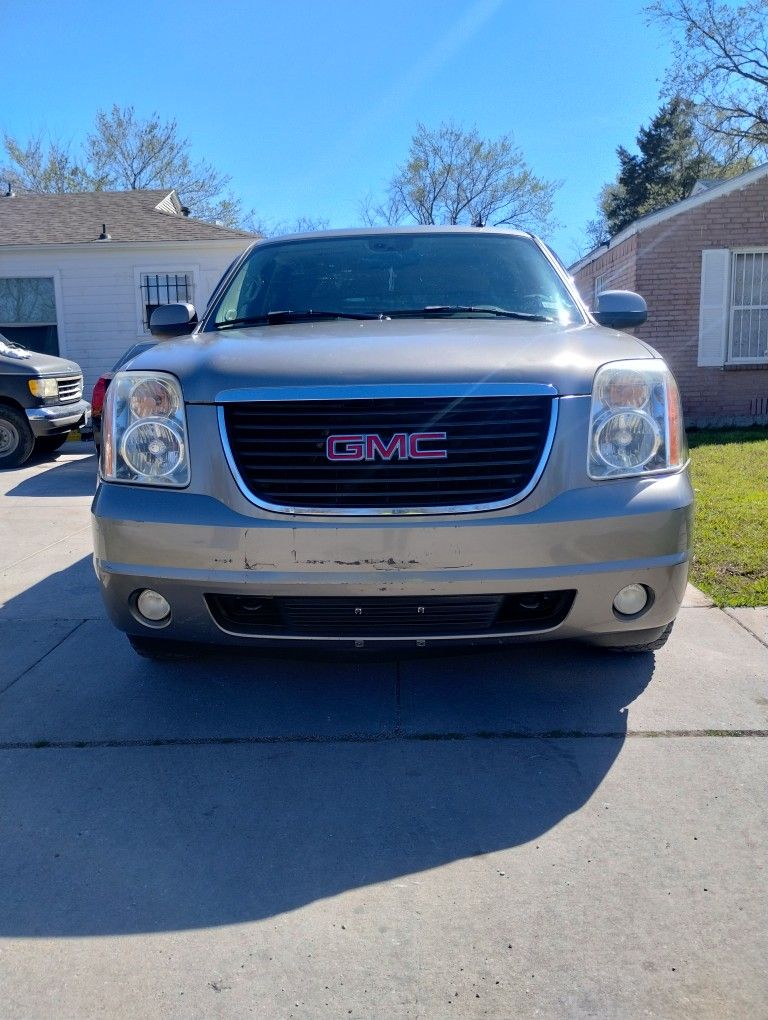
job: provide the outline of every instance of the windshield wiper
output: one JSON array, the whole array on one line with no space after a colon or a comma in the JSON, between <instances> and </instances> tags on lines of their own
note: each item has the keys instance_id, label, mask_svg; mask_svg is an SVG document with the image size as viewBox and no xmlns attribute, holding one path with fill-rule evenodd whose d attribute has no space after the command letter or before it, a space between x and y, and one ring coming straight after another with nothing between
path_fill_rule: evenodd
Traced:
<instances>
[{"instance_id":1,"label":"windshield wiper","mask_svg":"<svg viewBox=\"0 0 768 1020\"><path fill-rule=\"evenodd\" d=\"M276 325L295 322L317 320L351 319L356 320L382 320L392 318L421 317L435 315L449 315L465 313L477 313L529 321L550 322L556 321L551 317L538 314L516 311L491 305L435 305L412 309L394 309L379 313L334 311L330 310L271 310L264 315L242 317L224 321L216 324L216 330L247 325Z\"/></svg>"},{"instance_id":2,"label":"windshield wiper","mask_svg":"<svg viewBox=\"0 0 768 1020\"><path fill-rule=\"evenodd\" d=\"M484 313L502 317L532 321L553 322L553 318L548 316L511 310L491 305L460 305L440 305L426 306L420 309L392 310L385 313L390 317L414 317L428 315L448 315L456 313Z\"/></svg>"},{"instance_id":3,"label":"windshield wiper","mask_svg":"<svg viewBox=\"0 0 768 1020\"><path fill-rule=\"evenodd\" d=\"M382 318L381 314L374 313L321 310L271 310L264 315L242 317L224 321L215 325L217 329L228 328L243 325L277 325L285 323L314 320L352 319L357 320L377 320Z\"/></svg>"}]
</instances>

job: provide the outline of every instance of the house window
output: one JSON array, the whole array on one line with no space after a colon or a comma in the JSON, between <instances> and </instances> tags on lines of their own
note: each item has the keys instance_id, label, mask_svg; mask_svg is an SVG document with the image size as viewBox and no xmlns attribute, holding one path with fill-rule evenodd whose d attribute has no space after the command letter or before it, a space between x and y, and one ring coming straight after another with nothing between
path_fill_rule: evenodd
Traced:
<instances>
[{"instance_id":1,"label":"house window","mask_svg":"<svg viewBox=\"0 0 768 1020\"><path fill-rule=\"evenodd\" d=\"M593 309L596 305L598 295L607 289L608 289L608 274L603 274L596 277L594 281Z\"/></svg>"},{"instance_id":2,"label":"house window","mask_svg":"<svg viewBox=\"0 0 768 1020\"><path fill-rule=\"evenodd\" d=\"M54 282L53 278L39 277L0 278L0 333L8 339L32 350L57 356L59 352Z\"/></svg>"},{"instance_id":3,"label":"house window","mask_svg":"<svg viewBox=\"0 0 768 1020\"><path fill-rule=\"evenodd\" d=\"M735 252L732 259L729 343L729 360L734 362L743 361L751 362L768 358L768 252Z\"/></svg>"},{"instance_id":4,"label":"house window","mask_svg":"<svg viewBox=\"0 0 768 1020\"><path fill-rule=\"evenodd\" d=\"M143 328L145 332L149 332L149 324L152 312L162 305L184 302L192 302L193 286L191 273L179 272L175 273L142 273L140 285L143 321Z\"/></svg>"},{"instance_id":5,"label":"house window","mask_svg":"<svg viewBox=\"0 0 768 1020\"><path fill-rule=\"evenodd\" d=\"M734 251L727 249L704 249L702 253L699 322L698 365L704 367L722 367L726 365L768 365L768 251Z\"/></svg>"}]
</instances>

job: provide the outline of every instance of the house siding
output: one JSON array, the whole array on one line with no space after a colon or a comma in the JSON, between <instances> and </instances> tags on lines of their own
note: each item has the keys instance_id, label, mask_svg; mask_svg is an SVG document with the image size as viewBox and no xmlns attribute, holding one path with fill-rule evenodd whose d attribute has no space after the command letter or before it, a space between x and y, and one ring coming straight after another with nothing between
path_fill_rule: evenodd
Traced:
<instances>
[{"instance_id":1,"label":"house siding","mask_svg":"<svg viewBox=\"0 0 768 1020\"><path fill-rule=\"evenodd\" d=\"M198 312L202 312L218 280L231 262L250 242L246 237L209 243L159 243L148 245L112 245L108 242L97 245L47 248L43 246L23 250L0 247L0 276L49 276L55 279L60 354L78 362L83 370L87 394L100 374L109 369L123 352L137 340L146 336L142 328L137 273L189 271L194 274L194 302Z\"/></svg>"},{"instance_id":2,"label":"house siding","mask_svg":"<svg viewBox=\"0 0 768 1020\"><path fill-rule=\"evenodd\" d=\"M615 247L610 249L579 272L575 278L580 295L590 309L594 308L594 293L595 281L603 276L606 289L637 290L636 281L636 257L638 246L638 238L636 234Z\"/></svg>"},{"instance_id":3,"label":"house siding","mask_svg":"<svg viewBox=\"0 0 768 1020\"><path fill-rule=\"evenodd\" d=\"M699 317L702 251L708 249L768 248L768 177L754 184L705 203L641 233L637 269L637 290L649 299L649 319L635 334L656 348L669 363L680 385L687 421L698 424L743 423L768 419L760 405L768 404L768 366L746 366L698 367Z\"/></svg>"},{"instance_id":4,"label":"house siding","mask_svg":"<svg viewBox=\"0 0 768 1020\"><path fill-rule=\"evenodd\" d=\"M768 366L740 366L698 367L698 353L702 251L706 249L768 249L768 176L758 181L684 211L653 226L645 227L632 237L599 256L575 274L576 284L588 304L592 304L592 289L595 278L612 271L613 266L620 265L622 284L644 295L649 307L648 322L631 332L652 345L667 360L680 385L686 421L695 425L768 423Z\"/></svg>"}]
</instances>

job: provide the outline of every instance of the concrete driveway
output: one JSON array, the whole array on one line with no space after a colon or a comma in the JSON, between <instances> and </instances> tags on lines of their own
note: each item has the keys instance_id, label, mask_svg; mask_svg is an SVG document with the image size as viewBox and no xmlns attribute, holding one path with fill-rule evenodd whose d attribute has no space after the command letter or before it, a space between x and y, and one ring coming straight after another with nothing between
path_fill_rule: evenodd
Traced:
<instances>
[{"instance_id":1,"label":"concrete driveway","mask_svg":"<svg viewBox=\"0 0 768 1020\"><path fill-rule=\"evenodd\" d=\"M0 1010L4 1018L65 1017L768 1017L768 923L766 809L768 802L768 639L759 616L730 617L691 593L668 646L654 656L616 657L576 646L542 646L450 656L336 662L223 655L190 664L156 665L139 659L104 619L91 567L88 510L96 469L91 447L69 443L59 458L0 475Z\"/></svg>"}]
</instances>

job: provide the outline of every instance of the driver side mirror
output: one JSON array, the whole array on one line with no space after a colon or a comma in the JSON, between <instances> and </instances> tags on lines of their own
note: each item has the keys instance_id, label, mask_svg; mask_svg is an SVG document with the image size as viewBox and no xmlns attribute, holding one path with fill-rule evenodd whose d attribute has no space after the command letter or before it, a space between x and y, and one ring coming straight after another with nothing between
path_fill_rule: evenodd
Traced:
<instances>
[{"instance_id":1,"label":"driver side mirror","mask_svg":"<svg viewBox=\"0 0 768 1020\"><path fill-rule=\"evenodd\" d=\"M157 307L152 313L149 326L151 334L161 339L165 339L188 334L197 323L198 319L194 306L189 303L175 303Z\"/></svg>"}]
</instances>

